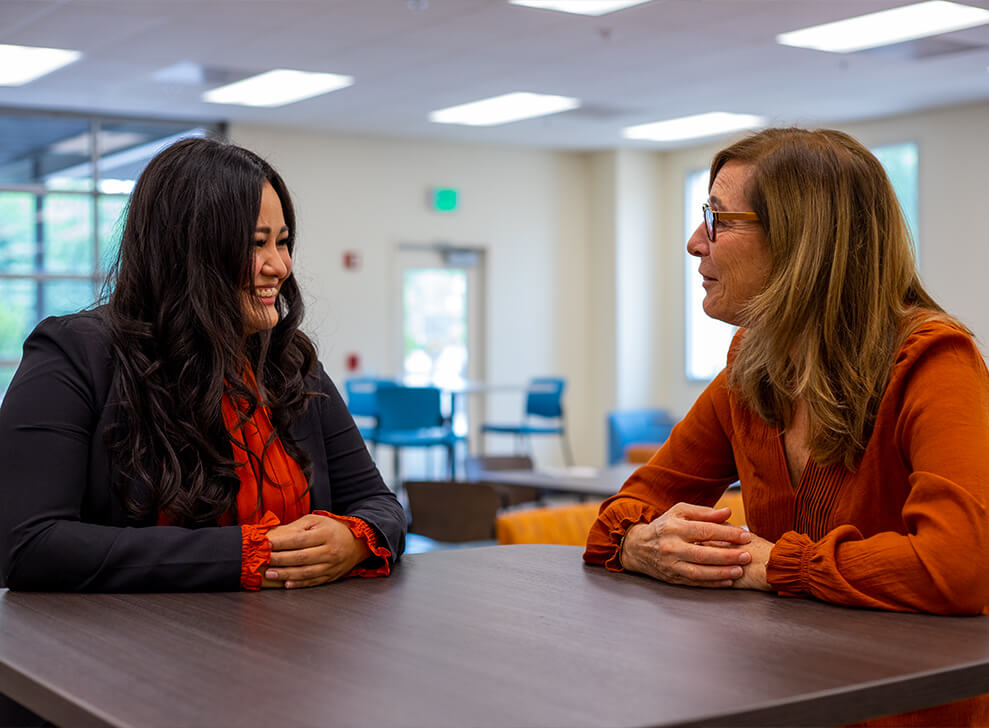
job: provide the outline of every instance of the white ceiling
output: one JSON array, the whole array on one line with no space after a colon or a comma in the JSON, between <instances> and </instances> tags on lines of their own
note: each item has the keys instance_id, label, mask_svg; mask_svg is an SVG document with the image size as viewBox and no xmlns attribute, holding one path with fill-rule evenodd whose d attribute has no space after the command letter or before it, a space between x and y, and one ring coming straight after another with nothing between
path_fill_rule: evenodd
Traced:
<instances>
[{"instance_id":1,"label":"white ceiling","mask_svg":"<svg viewBox=\"0 0 989 728\"><path fill-rule=\"evenodd\" d=\"M761 114L775 123L814 125L881 116L989 98L989 25L876 51L836 54L779 46L773 39L780 32L906 4L909 0L659 0L596 18L508 5L506 0L0 0L0 42L77 49L85 54L81 61L22 87L0 87L0 106L53 108L186 119L229 120L389 136L422 137L567 148L600 148L661 145L621 139L624 126L714 110ZM354 87L272 110L201 103L201 91L229 80L279 67L354 75ZM517 90L576 96L582 100L582 108L543 118L484 128L431 124L428 111ZM200 63L217 82L204 84L157 81L154 73L180 62ZM988 9L989 0L963 0Z\"/></svg>"}]
</instances>

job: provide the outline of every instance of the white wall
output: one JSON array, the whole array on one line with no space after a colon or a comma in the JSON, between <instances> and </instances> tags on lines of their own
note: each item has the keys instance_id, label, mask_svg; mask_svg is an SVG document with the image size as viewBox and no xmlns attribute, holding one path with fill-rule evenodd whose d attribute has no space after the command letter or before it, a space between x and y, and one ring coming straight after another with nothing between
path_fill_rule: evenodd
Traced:
<instances>
[{"instance_id":1,"label":"white wall","mask_svg":"<svg viewBox=\"0 0 989 728\"><path fill-rule=\"evenodd\" d=\"M299 274L309 299L308 330L315 335L327 370L340 381L346 352L359 351L366 367L393 374L398 368L394 257L398 243L452 242L483 246L488 250L487 379L497 382L521 382L538 373L567 375L569 417L578 463L599 464L604 458L604 415L615 406L661 406L683 414L704 386L686 381L684 372L683 281L683 186L687 173L708 167L711 156L729 140L673 151L624 150L578 153L355 137L233 125L232 140L263 153L282 172L295 196L300 218ZM839 126L870 146L906 141L918 142L920 171L919 232L921 274L941 304L972 327L983 343L989 342L989 308L985 304L989 251L989 225L982 220L989 166L989 104L985 103ZM460 188L462 209L448 217L427 210L426 190L435 184ZM490 416L517 417L519 401L504 395L489 400ZM362 251L365 265L358 274L343 271L340 256L346 248ZM541 464L560 462L555 442L536 450Z\"/></svg>"},{"instance_id":2,"label":"white wall","mask_svg":"<svg viewBox=\"0 0 989 728\"><path fill-rule=\"evenodd\" d=\"M976 219L986 205L986 180L989 167L989 102L948 108L878 120L830 126L848 132L869 147L908 141L917 142L919 157L919 268L926 287L943 307L973 329L983 347L989 346L989 310L986 278L989 271L989 226ZM723 139L718 142L666 153L662 187L669 192L658 202L664 211L660 238L656 243L661 252L664 287L677 294L668 299L666 350L660 353L673 375L664 384L663 392L654 404L684 413L703 388L703 384L689 383L684 376L683 289L683 188L687 173L707 168L714 154L732 141ZM676 321L678 329L668 325Z\"/></svg>"},{"instance_id":3,"label":"white wall","mask_svg":"<svg viewBox=\"0 0 989 728\"><path fill-rule=\"evenodd\" d=\"M581 154L331 135L233 124L230 139L263 155L280 171L293 195L298 217L297 272L308 302L306 330L315 337L324 366L338 384L345 378L345 355L359 352L365 371L396 375L400 368L396 250L400 243L453 242L487 249L486 378L494 383L523 383L534 375L559 374L569 378L568 405L574 449L579 453L599 448L588 424L587 397L590 373L588 321L590 314L586 285L589 278L588 158ZM460 210L446 214L430 211L426 192L434 186L452 186L460 190ZM488 416L506 421L520 419L521 394L490 395ZM361 251L364 266L357 272L343 270L342 255L345 250ZM552 463L561 459L556 441L536 451L541 462Z\"/></svg>"}]
</instances>

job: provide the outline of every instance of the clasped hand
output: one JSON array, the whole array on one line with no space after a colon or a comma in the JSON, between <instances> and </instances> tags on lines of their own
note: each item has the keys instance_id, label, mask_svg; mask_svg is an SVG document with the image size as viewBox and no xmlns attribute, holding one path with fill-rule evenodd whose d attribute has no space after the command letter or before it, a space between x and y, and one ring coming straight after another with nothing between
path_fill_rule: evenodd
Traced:
<instances>
[{"instance_id":1,"label":"clasped hand","mask_svg":"<svg viewBox=\"0 0 989 728\"><path fill-rule=\"evenodd\" d=\"M267 536L271 544L270 561L263 574L262 587L293 588L314 586L336 580L350 572L355 566L371 556L371 551L363 540L355 538L345 523L329 517L309 513L293 522L275 527L268 531Z\"/></svg>"},{"instance_id":2,"label":"clasped hand","mask_svg":"<svg viewBox=\"0 0 989 728\"><path fill-rule=\"evenodd\" d=\"M725 523L732 513L729 508L712 508L679 502L649 524L638 524L629 528L624 539L621 557L623 567L669 583L703 587L730 587L769 590L770 586L766 580L766 567L773 544L741 528Z\"/></svg>"}]
</instances>

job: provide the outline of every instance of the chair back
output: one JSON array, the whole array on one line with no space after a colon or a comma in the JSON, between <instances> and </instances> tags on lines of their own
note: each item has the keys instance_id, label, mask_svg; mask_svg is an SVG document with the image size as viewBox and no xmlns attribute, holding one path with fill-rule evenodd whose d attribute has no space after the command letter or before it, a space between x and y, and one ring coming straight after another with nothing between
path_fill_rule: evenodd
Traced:
<instances>
[{"instance_id":1,"label":"chair back","mask_svg":"<svg viewBox=\"0 0 989 728\"><path fill-rule=\"evenodd\" d=\"M526 399L525 415L530 416L536 416L546 418L559 418L563 417L562 397L566 384L566 379L555 377L537 377L531 379Z\"/></svg>"},{"instance_id":2,"label":"chair back","mask_svg":"<svg viewBox=\"0 0 989 728\"><path fill-rule=\"evenodd\" d=\"M656 447L665 442L677 420L673 415L665 410L653 408L636 410L622 410L610 412L607 417L608 431L608 463L615 464L624 460L626 448L630 445L647 443Z\"/></svg>"},{"instance_id":3,"label":"chair back","mask_svg":"<svg viewBox=\"0 0 989 728\"><path fill-rule=\"evenodd\" d=\"M345 380L345 388L347 395L347 407L353 417L371 417L376 418L378 415L377 394L379 390L399 386L394 380L369 377L355 377Z\"/></svg>"},{"instance_id":4,"label":"chair back","mask_svg":"<svg viewBox=\"0 0 989 728\"><path fill-rule=\"evenodd\" d=\"M395 386L377 390L378 424L379 431L404 431L438 427L444 424L441 405L441 390L435 387L416 387Z\"/></svg>"},{"instance_id":5,"label":"chair back","mask_svg":"<svg viewBox=\"0 0 989 728\"><path fill-rule=\"evenodd\" d=\"M582 546L586 545L588 534L597 516L601 502L588 502L569 505L526 509L506 512L498 516L496 523L496 533L499 544L524 544L528 543L573 545Z\"/></svg>"},{"instance_id":6,"label":"chair back","mask_svg":"<svg viewBox=\"0 0 989 728\"><path fill-rule=\"evenodd\" d=\"M411 514L410 532L439 541L458 542L493 540L495 535L495 519L502 502L501 494L490 484L452 481L406 481L405 486L408 495Z\"/></svg>"}]
</instances>

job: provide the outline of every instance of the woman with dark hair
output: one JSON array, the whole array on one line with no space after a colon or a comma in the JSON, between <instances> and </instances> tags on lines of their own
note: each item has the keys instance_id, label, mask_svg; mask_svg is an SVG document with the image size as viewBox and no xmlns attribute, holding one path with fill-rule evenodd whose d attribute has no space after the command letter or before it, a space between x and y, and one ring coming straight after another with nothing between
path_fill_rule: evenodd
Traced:
<instances>
[{"instance_id":1,"label":"woman with dark hair","mask_svg":"<svg viewBox=\"0 0 989 728\"><path fill-rule=\"evenodd\" d=\"M313 586L351 575L385 575L404 548L405 516L395 496L384 484L338 392L318 362L312 341L299 329L304 307L292 267L296 225L291 199L281 177L257 155L233 145L209 139L185 139L160 152L143 171L129 203L119 254L111 272L109 301L91 311L43 320L25 342L24 356L0 409L0 575L10 589L74 591L160 591Z\"/></svg>"},{"instance_id":2,"label":"woman with dark hair","mask_svg":"<svg viewBox=\"0 0 989 728\"><path fill-rule=\"evenodd\" d=\"M968 330L942 310L919 282L907 228L890 182L876 157L848 135L829 130L769 129L721 150L712 163L705 219L688 241L687 250L700 259L706 314L741 327L729 350L726 368L712 382L649 463L635 472L618 494L604 502L588 539L584 560L615 570L636 571L673 584L772 590L782 596L808 596L843 605L944 614L980 614L989 606L989 372ZM989 700L985 697L892 720L895 725L972 725L989 723ZM729 484L740 480L748 531L728 523L730 510L712 508Z\"/></svg>"}]
</instances>

